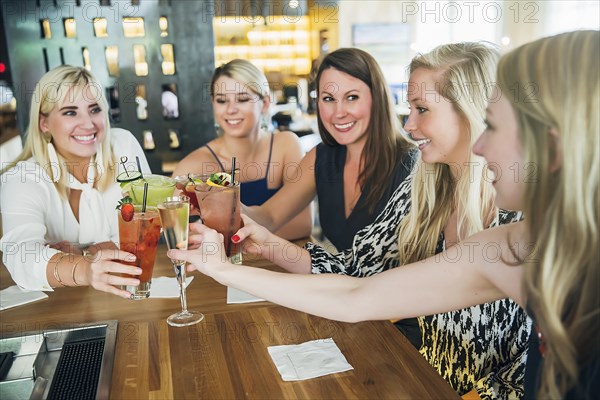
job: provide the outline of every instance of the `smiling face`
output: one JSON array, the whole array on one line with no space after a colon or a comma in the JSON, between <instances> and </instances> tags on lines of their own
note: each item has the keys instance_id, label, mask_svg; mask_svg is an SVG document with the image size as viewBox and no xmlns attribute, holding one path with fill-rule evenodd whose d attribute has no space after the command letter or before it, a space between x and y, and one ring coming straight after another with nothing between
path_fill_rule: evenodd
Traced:
<instances>
[{"instance_id":1,"label":"smiling face","mask_svg":"<svg viewBox=\"0 0 600 400\"><path fill-rule=\"evenodd\" d=\"M334 68L327 68L321 75L319 82L319 96L318 100L319 116L325 128L339 145L363 144L367 139L366 133L370 122L372 103L372 97L370 89L364 82Z\"/></svg>"},{"instance_id":2,"label":"smiling face","mask_svg":"<svg viewBox=\"0 0 600 400\"><path fill-rule=\"evenodd\" d=\"M262 116L267 110L269 106L269 97L262 99L251 88L232 78L226 76L222 76L216 80L214 87L213 108L216 121L223 130L225 135L229 135L235 137L245 137L252 133L258 133L260 126Z\"/></svg>"},{"instance_id":3,"label":"smiling face","mask_svg":"<svg viewBox=\"0 0 600 400\"><path fill-rule=\"evenodd\" d=\"M534 171L523 162L523 151L518 129L515 113L510 102L503 96L490 103L486 111L487 127L473 147L473 152L485 158L488 164L488 179L493 181L493 185L496 190L496 206L511 210L519 210L523 208L521 203L524 190L524 184Z\"/></svg>"},{"instance_id":4,"label":"smiling face","mask_svg":"<svg viewBox=\"0 0 600 400\"><path fill-rule=\"evenodd\" d=\"M439 163L462 166L468 161L470 149L469 136L466 125L455 110L451 101L440 95L441 88L438 82L438 72L423 68L417 68L410 76L408 88L408 100L410 107L410 113L404 128L418 145L421 152L422 160L427 163Z\"/></svg>"},{"instance_id":5,"label":"smiling face","mask_svg":"<svg viewBox=\"0 0 600 400\"><path fill-rule=\"evenodd\" d=\"M40 114L39 128L42 133L50 132L52 136L52 141L56 150L62 157L71 162L87 163L91 157L95 155L105 136L106 129L107 111L102 109L100 105L100 97L91 85L82 89L76 88L70 88L61 104L54 108L46 115Z\"/></svg>"}]
</instances>

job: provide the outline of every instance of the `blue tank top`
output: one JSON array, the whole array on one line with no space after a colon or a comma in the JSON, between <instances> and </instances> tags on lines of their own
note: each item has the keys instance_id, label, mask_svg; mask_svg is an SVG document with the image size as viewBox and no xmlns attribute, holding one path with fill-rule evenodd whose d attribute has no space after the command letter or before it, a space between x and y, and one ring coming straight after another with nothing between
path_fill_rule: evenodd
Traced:
<instances>
[{"instance_id":1,"label":"blue tank top","mask_svg":"<svg viewBox=\"0 0 600 400\"><path fill-rule=\"evenodd\" d=\"M272 153L274 135L272 133L270 144L269 153L266 171L264 178L252 181L244 182L240 182L240 198L242 203L247 206L261 205L273 196L280 188L272 189L268 189L268 182L270 162ZM222 170L222 172L226 170L214 151L213 151L208 144L206 146L211 153Z\"/></svg>"}]
</instances>

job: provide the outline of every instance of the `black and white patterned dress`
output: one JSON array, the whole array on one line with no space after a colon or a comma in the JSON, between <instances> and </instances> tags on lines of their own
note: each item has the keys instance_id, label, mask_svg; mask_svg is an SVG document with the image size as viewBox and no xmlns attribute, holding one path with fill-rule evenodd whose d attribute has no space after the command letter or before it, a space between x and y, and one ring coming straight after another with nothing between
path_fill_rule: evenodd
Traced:
<instances>
[{"instance_id":1,"label":"black and white patterned dress","mask_svg":"<svg viewBox=\"0 0 600 400\"><path fill-rule=\"evenodd\" d=\"M447 313L418 318L422 336L420 352L453 388L461 395L475 389L482 399L522 398L524 374L531 323L524 310L511 300L506 299ZM399 266L398 241L397 235L399 224L410 208L411 175L398 187L384 209L374 222L358 232L354 238L353 247L335 255L315 244L309 243L305 246L312 256L312 273L336 273L359 277L370 276ZM489 227L521 220L521 213L501 211L498 217ZM442 233L436 251L443 251L445 247Z\"/></svg>"}]
</instances>

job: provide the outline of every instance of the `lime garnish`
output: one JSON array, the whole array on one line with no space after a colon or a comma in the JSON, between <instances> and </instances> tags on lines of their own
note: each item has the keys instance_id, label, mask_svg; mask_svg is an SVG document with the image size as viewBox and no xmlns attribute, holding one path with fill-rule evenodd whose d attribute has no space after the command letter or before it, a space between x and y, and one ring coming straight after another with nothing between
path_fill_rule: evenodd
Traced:
<instances>
[{"instance_id":1,"label":"lime garnish","mask_svg":"<svg viewBox=\"0 0 600 400\"><path fill-rule=\"evenodd\" d=\"M129 191L131 187L131 182L122 182L118 185L120 185L121 191L123 193L129 192Z\"/></svg>"},{"instance_id":2,"label":"lime garnish","mask_svg":"<svg viewBox=\"0 0 600 400\"><path fill-rule=\"evenodd\" d=\"M123 172L119 174L116 178L117 182L124 183L130 182L141 178L142 176L141 172L137 171L131 171L129 172Z\"/></svg>"}]
</instances>

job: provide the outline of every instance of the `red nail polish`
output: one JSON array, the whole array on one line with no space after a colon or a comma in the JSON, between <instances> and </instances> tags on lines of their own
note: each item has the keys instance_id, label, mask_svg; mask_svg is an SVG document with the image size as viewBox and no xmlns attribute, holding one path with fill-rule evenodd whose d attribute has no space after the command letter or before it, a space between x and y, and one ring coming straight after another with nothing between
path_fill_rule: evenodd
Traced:
<instances>
[{"instance_id":1,"label":"red nail polish","mask_svg":"<svg viewBox=\"0 0 600 400\"><path fill-rule=\"evenodd\" d=\"M240 237L237 235L233 235L231 239L232 241L232 242L236 243L240 241Z\"/></svg>"}]
</instances>

